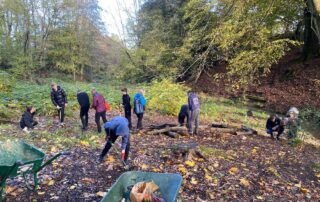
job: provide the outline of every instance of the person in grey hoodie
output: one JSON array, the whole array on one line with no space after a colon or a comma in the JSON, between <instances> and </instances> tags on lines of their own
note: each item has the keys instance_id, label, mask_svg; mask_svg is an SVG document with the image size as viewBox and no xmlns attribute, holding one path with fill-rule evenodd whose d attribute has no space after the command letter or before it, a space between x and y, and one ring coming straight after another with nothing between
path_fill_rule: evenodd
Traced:
<instances>
[{"instance_id":1,"label":"person in grey hoodie","mask_svg":"<svg viewBox=\"0 0 320 202\"><path fill-rule=\"evenodd\" d=\"M198 96L197 96L195 92L191 91L189 91L188 94L188 105L190 112L190 116L188 125L189 129L189 134L192 135L197 135L199 125L200 107L200 100ZM194 124L194 128L193 126Z\"/></svg>"}]
</instances>

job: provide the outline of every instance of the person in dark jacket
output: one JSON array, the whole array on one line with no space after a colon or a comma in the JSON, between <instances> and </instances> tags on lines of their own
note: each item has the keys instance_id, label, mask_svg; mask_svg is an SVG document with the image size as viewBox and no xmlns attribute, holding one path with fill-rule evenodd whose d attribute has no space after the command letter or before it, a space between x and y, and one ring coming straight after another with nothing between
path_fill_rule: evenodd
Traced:
<instances>
[{"instance_id":1,"label":"person in dark jacket","mask_svg":"<svg viewBox=\"0 0 320 202\"><path fill-rule=\"evenodd\" d=\"M95 120L97 127L98 133L101 133L101 129L100 120L102 117L103 123L106 123L107 121L106 117L106 113L105 100L103 96L96 91L96 89L92 89L93 98L92 107L93 108L96 110L95 116Z\"/></svg>"},{"instance_id":2,"label":"person in dark jacket","mask_svg":"<svg viewBox=\"0 0 320 202\"><path fill-rule=\"evenodd\" d=\"M123 95L122 98L122 104L124 108L125 116L128 120L129 124L129 129L133 128L132 127L131 118L131 111L130 96L129 96L127 88L124 88L121 90Z\"/></svg>"},{"instance_id":3,"label":"person in dark jacket","mask_svg":"<svg viewBox=\"0 0 320 202\"><path fill-rule=\"evenodd\" d=\"M190 113L189 124L188 122L189 132L190 135L197 134L198 129L199 125L200 107L200 100L198 96L197 96L195 92L189 91L188 94L188 105ZM193 124L195 125L194 130L193 128Z\"/></svg>"},{"instance_id":4,"label":"person in dark jacket","mask_svg":"<svg viewBox=\"0 0 320 202\"><path fill-rule=\"evenodd\" d=\"M80 106L80 117L82 124L82 129L85 130L87 129L88 125L88 118L89 118L88 114L90 106L90 104L89 97L87 93L80 90L78 90L77 95L77 99Z\"/></svg>"},{"instance_id":5,"label":"person in dark jacket","mask_svg":"<svg viewBox=\"0 0 320 202\"><path fill-rule=\"evenodd\" d=\"M29 108L28 106L26 110L23 114L20 121L20 127L24 132L29 133L28 129L33 129L38 123L38 122L34 120L34 117L36 110L37 109L31 106Z\"/></svg>"},{"instance_id":6,"label":"person in dark jacket","mask_svg":"<svg viewBox=\"0 0 320 202\"><path fill-rule=\"evenodd\" d=\"M104 148L102 152L99 157L98 162L102 162L105 156L120 135L122 137L121 152L121 158L126 164L129 156L130 146L130 131L128 125L129 124L127 119L123 117L119 116L116 117L115 117L110 121L105 123L104 126L106 134L106 143Z\"/></svg>"},{"instance_id":7,"label":"person in dark jacket","mask_svg":"<svg viewBox=\"0 0 320 202\"><path fill-rule=\"evenodd\" d=\"M178 119L180 126L183 126L185 122L185 119L187 119L186 122L188 128L189 118L189 108L187 104L183 104L185 105L182 105L178 116Z\"/></svg>"},{"instance_id":8,"label":"person in dark jacket","mask_svg":"<svg viewBox=\"0 0 320 202\"><path fill-rule=\"evenodd\" d=\"M278 141L280 139L280 135L284 132L284 128L282 124L281 125L281 121L276 115L272 114L271 114L266 123L266 129L268 134L270 134L272 139L274 139L274 133L277 133L277 137L276 137Z\"/></svg>"},{"instance_id":9,"label":"person in dark jacket","mask_svg":"<svg viewBox=\"0 0 320 202\"><path fill-rule=\"evenodd\" d=\"M67 96L64 90L59 86L55 83L52 83L51 86L52 89L51 94L51 98L52 102L57 109L59 117L60 124L58 125L63 126L64 126L64 118L65 114L64 112L66 107L68 103L67 100Z\"/></svg>"},{"instance_id":10,"label":"person in dark jacket","mask_svg":"<svg viewBox=\"0 0 320 202\"><path fill-rule=\"evenodd\" d=\"M147 102L144 96L145 95L145 91L144 89L140 89L140 93L139 91L134 97L134 111L138 119L137 124L137 129L140 130L141 130L143 126L142 125L142 121L146 105Z\"/></svg>"}]
</instances>

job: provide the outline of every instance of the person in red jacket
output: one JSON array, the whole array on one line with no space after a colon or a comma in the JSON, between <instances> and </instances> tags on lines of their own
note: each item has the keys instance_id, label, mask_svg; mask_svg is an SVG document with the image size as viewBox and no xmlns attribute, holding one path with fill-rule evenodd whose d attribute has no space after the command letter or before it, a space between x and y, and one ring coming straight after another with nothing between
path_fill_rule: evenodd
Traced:
<instances>
[{"instance_id":1,"label":"person in red jacket","mask_svg":"<svg viewBox=\"0 0 320 202\"><path fill-rule=\"evenodd\" d=\"M96 111L95 116L95 121L97 125L98 134L99 133L101 133L101 129L100 120L102 117L103 123L106 123L107 121L106 117L106 113L105 100L103 96L96 91L96 89L92 89L93 100L92 105L92 109L93 107Z\"/></svg>"}]
</instances>

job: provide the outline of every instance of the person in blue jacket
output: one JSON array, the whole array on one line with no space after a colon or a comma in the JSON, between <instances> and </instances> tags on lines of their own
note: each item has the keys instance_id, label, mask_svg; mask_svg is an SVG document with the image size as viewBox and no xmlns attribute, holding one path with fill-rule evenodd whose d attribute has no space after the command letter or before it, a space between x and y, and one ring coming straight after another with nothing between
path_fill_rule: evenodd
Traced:
<instances>
[{"instance_id":1,"label":"person in blue jacket","mask_svg":"<svg viewBox=\"0 0 320 202\"><path fill-rule=\"evenodd\" d=\"M129 156L130 146L130 133L128 120L124 117L118 116L114 118L110 121L105 123L104 126L106 133L106 143L104 148L98 159L99 162L102 162L105 156L108 152L119 136L123 137L122 138L121 151L121 158L126 164Z\"/></svg>"},{"instance_id":2,"label":"person in blue jacket","mask_svg":"<svg viewBox=\"0 0 320 202\"><path fill-rule=\"evenodd\" d=\"M145 91L144 89L140 89L140 93L139 91L134 97L134 111L138 119L137 124L137 129L140 130L141 130L143 126L142 125L142 121L145 109L146 104L147 102L144 96L145 96Z\"/></svg>"}]
</instances>

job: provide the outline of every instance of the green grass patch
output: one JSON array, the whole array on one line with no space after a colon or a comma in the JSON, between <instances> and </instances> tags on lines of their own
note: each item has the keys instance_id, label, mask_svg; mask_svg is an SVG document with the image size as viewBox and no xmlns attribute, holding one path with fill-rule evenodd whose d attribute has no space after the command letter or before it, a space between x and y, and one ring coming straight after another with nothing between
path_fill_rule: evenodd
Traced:
<instances>
[{"instance_id":1,"label":"green grass patch","mask_svg":"<svg viewBox=\"0 0 320 202\"><path fill-rule=\"evenodd\" d=\"M227 158L228 154L225 151L217 149L212 147L200 146L200 151L203 152L201 153L207 157L213 156Z\"/></svg>"},{"instance_id":2,"label":"green grass patch","mask_svg":"<svg viewBox=\"0 0 320 202\"><path fill-rule=\"evenodd\" d=\"M289 146L290 144L292 147L296 147L302 144L304 142L302 140L298 138L294 138L294 139L289 140L288 144L289 142Z\"/></svg>"}]
</instances>

